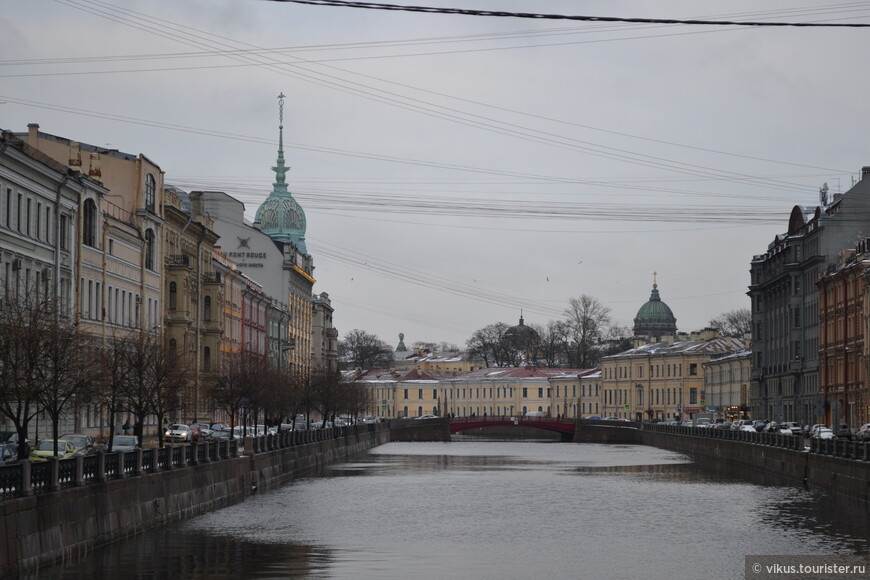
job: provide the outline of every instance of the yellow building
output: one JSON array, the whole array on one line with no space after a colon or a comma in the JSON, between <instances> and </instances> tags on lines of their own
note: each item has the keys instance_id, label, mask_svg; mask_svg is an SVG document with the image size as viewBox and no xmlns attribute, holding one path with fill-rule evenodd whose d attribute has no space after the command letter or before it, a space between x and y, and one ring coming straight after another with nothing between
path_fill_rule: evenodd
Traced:
<instances>
[{"instance_id":1,"label":"yellow building","mask_svg":"<svg viewBox=\"0 0 870 580\"><path fill-rule=\"evenodd\" d=\"M223 326L222 308L224 295L221 277L215 270L215 244L218 238L207 215L191 215L190 201L186 192L170 186L164 192L164 282L165 288L164 333L171 351L181 357L190 377L180 398L179 416L172 419L192 422L211 418L213 409L206 394L214 381L219 365L219 356Z\"/></svg>"},{"instance_id":2,"label":"yellow building","mask_svg":"<svg viewBox=\"0 0 870 580\"><path fill-rule=\"evenodd\" d=\"M648 343L618 354L605 357L601 360L602 385L601 416L623 418L633 420L656 419L688 419L699 413L706 412L708 402L705 389L703 365L713 357L745 350L749 343L741 339L720 336L713 330L707 329L700 332L676 337L662 336L660 342Z\"/></svg>"}]
</instances>

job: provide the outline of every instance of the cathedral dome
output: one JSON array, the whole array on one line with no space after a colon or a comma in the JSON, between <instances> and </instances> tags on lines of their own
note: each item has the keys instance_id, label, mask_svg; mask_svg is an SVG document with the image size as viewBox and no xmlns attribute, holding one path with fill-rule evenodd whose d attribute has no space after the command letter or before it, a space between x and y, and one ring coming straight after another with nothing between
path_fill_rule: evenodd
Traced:
<instances>
[{"instance_id":1,"label":"cathedral dome","mask_svg":"<svg viewBox=\"0 0 870 580\"><path fill-rule=\"evenodd\" d=\"M661 300L656 282L654 283L650 298L639 310L634 320L634 336L645 336L657 337L676 334L677 329L676 324L676 320L670 307Z\"/></svg>"}]
</instances>

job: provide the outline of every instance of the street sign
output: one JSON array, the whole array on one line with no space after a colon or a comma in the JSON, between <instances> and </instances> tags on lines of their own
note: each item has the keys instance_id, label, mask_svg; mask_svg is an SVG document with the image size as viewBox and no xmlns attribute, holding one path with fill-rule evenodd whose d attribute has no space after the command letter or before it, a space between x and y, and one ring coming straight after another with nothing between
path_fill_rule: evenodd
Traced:
<instances>
[{"instance_id":1,"label":"street sign","mask_svg":"<svg viewBox=\"0 0 870 580\"><path fill-rule=\"evenodd\" d=\"M630 404L624 404L624 409L626 410L630 410L631 406Z\"/></svg>"},{"instance_id":2,"label":"street sign","mask_svg":"<svg viewBox=\"0 0 870 580\"><path fill-rule=\"evenodd\" d=\"M677 411L681 411L682 407L681 404L677 404L676 409Z\"/></svg>"}]
</instances>

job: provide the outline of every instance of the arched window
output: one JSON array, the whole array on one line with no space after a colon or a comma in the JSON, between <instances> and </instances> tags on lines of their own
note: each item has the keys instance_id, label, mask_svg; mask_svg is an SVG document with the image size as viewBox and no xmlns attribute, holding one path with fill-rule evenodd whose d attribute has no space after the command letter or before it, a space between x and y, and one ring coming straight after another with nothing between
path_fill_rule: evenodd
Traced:
<instances>
[{"instance_id":1,"label":"arched window","mask_svg":"<svg viewBox=\"0 0 870 580\"><path fill-rule=\"evenodd\" d=\"M423 410L422 406L419 406L417 416L419 417L423 415Z\"/></svg>"},{"instance_id":2,"label":"arched window","mask_svg":"<svg viewBox=\"0 0 870 580\"><path fill-rule=\"evenodd\" d=\"M211 297L207 295L204 299L204 309L203 316L205 321L211 321Z\"/></svg>"},{"instance_id":3,"label":"arched window","mask_svg":"<svg viewBox=\"0 0 870 580\"><path fill-rule=\"evenodd\" d=\"M170 360L174 361L177 357L177 342L174 338L169 340L169 352Z\"/></svg>"},{"instance_id":4,"label":"arched window","mask_svg":"<svg viewBox=\"0 0 870 580\"><path fill-rule=\"evenodd\" d=\"M203 370L207 372L211 370L211 356L210 347L204 347L203 354Z\"/></svg>"},{"instance_id":5,"label":"arched window","mask_svg":"<svg viewBox=\"0 0 870 580\"><path fill-rule=\"evenodd\" d=\"M172 311L176 310L177 306L177 287L176 282L172 281L174 282L170 282L169 291L169 309Z\"/></svg>"},{"instance_id":6,"label":"arched window","mask_svg":"<svg viewBox=\"0 0 870 580\"><path fill-rule=\"evenodd\" d=\"M149 229L145 233L145 264L146 268L150 270L154 270L154 235L153 230Z\"/></svg>"},{"instance_id":7,"label":"arched window","mask_svg":"<svg viewBox=\"0 0 870 580\"><path fill-rule=\"evenodd\" d=\"M146 175L145 184L145 209L153 213L155 212L156 181L151 173Z\"/></svg>"},{"instance_id":8,"label":"arched window","mask_svg":"<svg viewBox=\"0 0 870 580\"><path fill-rule=\"evenodd\" d=\"M84 202L83 225L83 244L92 247L96 247L97 233L97 210L96 205L93 200L88 199Z\"/></svg>"},{"instance_id":9,"label":"arched window","mask_svg":"<svg viewBox=\"0 0 870 580\"><path fill-rule=\"evenodd\" d=\"M408 416L408 407L406 406L404 406L403 415L403 417L407 418Z\"/></svg>"}]
</instances>

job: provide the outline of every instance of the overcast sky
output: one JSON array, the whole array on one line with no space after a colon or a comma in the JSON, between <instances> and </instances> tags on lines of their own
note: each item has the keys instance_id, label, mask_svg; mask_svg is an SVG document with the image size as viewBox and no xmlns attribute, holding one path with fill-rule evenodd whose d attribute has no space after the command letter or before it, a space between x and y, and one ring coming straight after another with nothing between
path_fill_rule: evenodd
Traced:
<instances>
[{"instance_id":1,"label":"overcast sky","mask_svg":"<svg viewBox=\"0 0 870 580\"><path fill-rule=\"evenodd\" d=\"M719 313L747 306L749 261L785 229L793 205L816 205L823 182L835 193L848 190L863 165L869 165L870 28L774 28L605 23L392 12L249 0L3 0L0 25L0 128L21 132L33 121L45 132L149 157L166 172L166 182L187 189L223 190L244 202L250 219L271 190L278 138L278 93L285 93L284 134L290 189L308 214L307 246L315 262L316 291L330 294L340 335L358 327L388 342L445 341L462 346L475 330L496 322L516 323L522 310L527 325L561 318L569 298L590 293L611 308L615 321L628 326L650 293L655 270L662 299L673 309L679 330L697 330ZM807 22L870 22L870 2L730 0L697 1L425 0L424 5L574 15Z\"/></svg>"}]
</instances>

